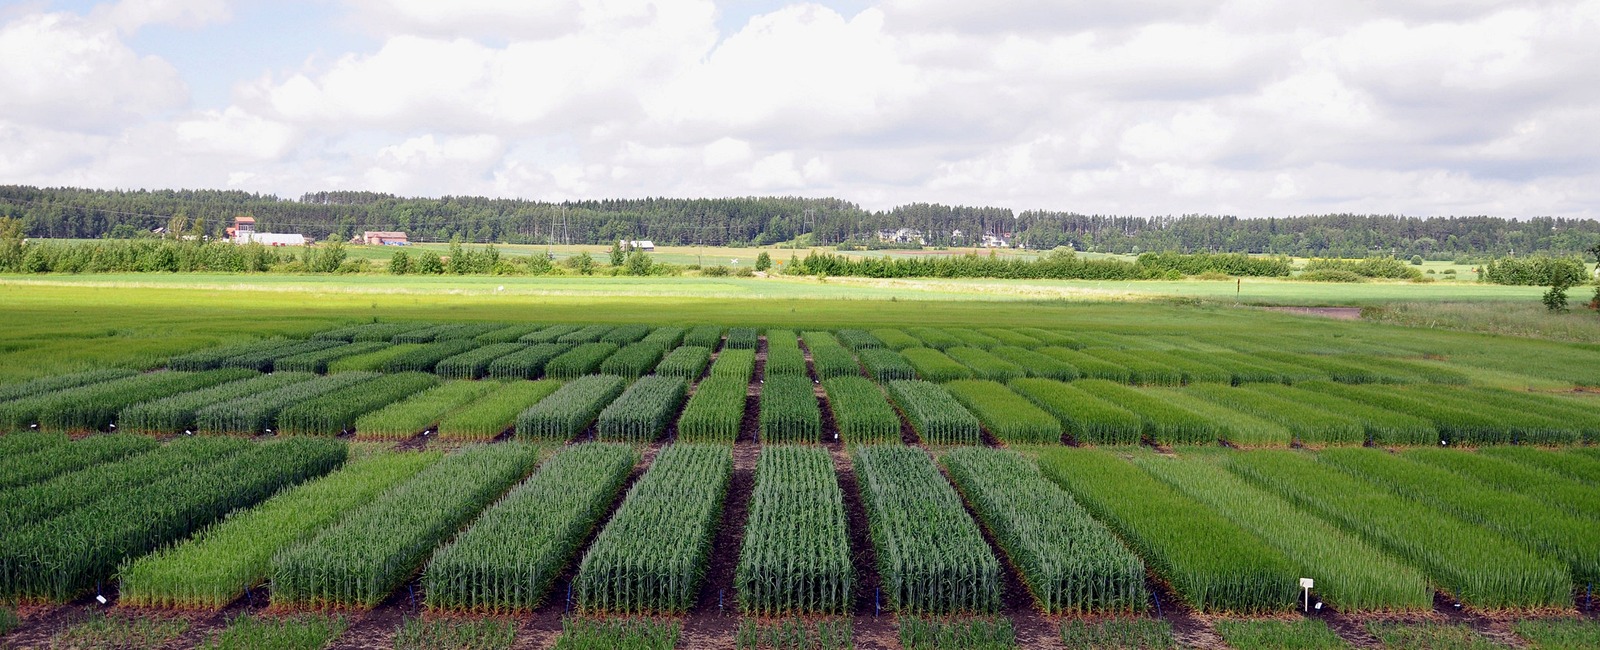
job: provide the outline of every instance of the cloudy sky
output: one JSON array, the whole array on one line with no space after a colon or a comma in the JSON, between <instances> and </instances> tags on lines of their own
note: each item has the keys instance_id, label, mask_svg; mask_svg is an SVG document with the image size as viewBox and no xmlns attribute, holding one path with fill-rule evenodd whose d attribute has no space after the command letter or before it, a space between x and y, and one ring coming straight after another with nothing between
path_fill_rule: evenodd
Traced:
<instances>
[{"instance_id":1,"label":"cloudy sky","mask_svg":"<svg viewBox=\"0 0 1600 650\"><path fill-rule=\"evenodd\" d=\"M662 0L10 0L0 4L0 183L128 188L228 188L295 196L320 189L360 189L411 195L483 195L540 199L773 195L837 196L876 209L917 201L1127 214L1227 213L1250 217L1340 211L1441 215L1600 216L1600 2L1460 0L1301 1L1092 0Z\"/></svg>"}]
</instances>

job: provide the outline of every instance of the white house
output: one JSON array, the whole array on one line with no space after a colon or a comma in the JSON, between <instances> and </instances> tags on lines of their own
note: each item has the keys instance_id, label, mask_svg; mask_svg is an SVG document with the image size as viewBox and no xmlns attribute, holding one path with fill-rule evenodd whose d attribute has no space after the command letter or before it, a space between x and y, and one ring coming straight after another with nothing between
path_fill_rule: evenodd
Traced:
<instances>
[{"instance_id":1,"label":"white house","mask_svg":"<svg viewBox=\"0 0 1600 650\"><path fill-rule=\"evenodd\" d=\"M619 240L619 244L622 248L630 250L650 251L654 251L655 247L652 240Z\"/></svg>"},{"instance_id":2,"label":"white house","mask_svg":"<svg viewBox=\"0 0 1600 650\"><path fill-rule=\"evenodd\" d=\"M238 232L235 237L234 241L239 244L252 243L258 243L268 246L303 246L309 243L305 236L297 234L260 233L258 232Z\"/></svg>"}]
</instances>

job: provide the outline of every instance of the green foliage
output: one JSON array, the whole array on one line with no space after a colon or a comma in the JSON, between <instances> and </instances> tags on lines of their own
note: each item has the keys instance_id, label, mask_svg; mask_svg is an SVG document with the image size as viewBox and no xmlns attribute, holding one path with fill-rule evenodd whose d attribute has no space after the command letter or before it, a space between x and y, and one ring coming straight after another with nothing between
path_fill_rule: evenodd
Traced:
<instances>
[{"instance_id":1,"label":"green foliage","mask_svg":"<svg viewBox=\"0 0 1600 650\"><path fill-rule=\"evenodd\" d=\"M1077 368L1065 361L1026 348L1003 345L990 349L990 353L1021 368L1027 376L1070 381L1081 377Z\"/></svg>"},{"instance_id":2,"label":"green foliage","mask_svg":"<svg viewBox=\"0 0 1600 650\"><path fill-rule=\"evenodd\" d=\"M380 376L370 381L344 388L286 408L278 414L277 422L281 432L293 434L333 435L353 429L360 417L437 385L441 382L437 377L429 374L408 372Z\"/></svg>"},{"instance_id":3,"label":"green foliage","mask_svg":"<svg viewBox=\"0 0 1600 650\"><path fill-rule=\"evenodd\" d=\"M341 616L302 615L286 617L276 617L243 615L234 618L225 629L199 646L200 650L321 650L348 627L348 620Z\"/></svg>"},{"instance_id":4,"label":"green foliage","mask_svg":"<svg viewBox=\"0 0 1600 650\"><path fill-rule=\"evenodd\" d=\"M873 348L879 348L884 346L883 342L867 331L858 329L841 329L836 332L837 339L847 348L858 351Z\"/></svg>"},{"instance_id":5,"label":"green foliage","mask_svg":"<svg viewBox=\"0 0 1600 650\"><path fill-rule=\"evenodd\" d=\"M589 375L566 383L557 390L520 413L516 420L516 436L553 440L571 440L588 427L608 404L623 392L627 382L623 378L607 375Z\"/></svg>"},{"instance_id":6,"label":"green foliage","mask_svg":"<svg viewBox=\"0 0 1600 650\"><path fill-rule=\"evenodd\" d=\"M1207 418L1162 399L1158 394L1103 380L1087 379L1073 382L1072 386L1092 395L1120 406L1138 415L1141 421L1141 435L1165 444L1210 444L1219 438L1217 427ZM1201 386L1188 389L1192 391L1211 386Z\"/></svg>"},{"instance_id":7,"label":"green foliage","mask_svg":"<svg viewBox=\"0 0 1600 650\"><path fill-rule=\"evenodd\" d=\"M94 611L87 619L73 625L51 637L50 649L75 650L81 648L113 648L117 650L157 650L178 639L189 627L188 621L178 617L168 618L118 615Z\"/></svg>"},{"instance_id":8,"label":"green foliage","mask_svg":"<svg viewBox=\"0 0 1600 650\"><path fill-rule=\"evenodd\" d=\"M1385 650L1504 650L1502 646L1479 634L1466 625L1430 622L1412 623L1369 621L1365 626L1368 632L1381 641Z\"/></svg>"},{"instance_id":9,"label":"green foliage","mask_svg":"<svg viewBox=\"0 0 1600 650\"><path fill-rule=\"evenodd\" d=\"M1579 650L1600 647L1600 623L1578 619L1529 619L1512 623L1512 628L1518 636L1532 643L1534 648L1541 650Z\"/></svg>"},{"instance_id":10,"label":"green foliage","mask_svg":"<svg viewBox=\"0 0 1600 650\"><path fill-rule=\"evenodd\" d=\"M837 377L822 382L838 432L847 444L874 444L899 442L901 438L901 422L897 413L887 401L878 385L862 377Z\"/></svg>"},{"instance_id":11,"label":"green foliage","mask_svg":"<svg viewBox=\"0 0 1600 650\"><path fill-rule=\"evenodd\" d=\"M537 329L518 338L518 342L530 344L555 343L561 337L582 330L584 326L573 324L553 325Z\"/></svg>"},{"instance_id":12,"label":"green foliage","mask_svg":"<svg viewBox=\"0 0 1600 650\"><path fill-rule=\"evenodd\" d=\"M1065 426L1067 434L1079 443L1114 444L1138 444L1143 421L1138 414L1067 383L1044 379L1020 379L1010 382L1010 388L1053 415Z\"/></svg>"},{"instance_id":13,"label":"green foliage","mask_svg":"<svg viewBox=\"0 0 1600 650\"><path fill-rule=\"evenodd\" d=\"M670 650L677 645L681 631L681 623L676 620L657 620L649 618L609 617L603 619L575 617L563 618L563 631L552 650Z\"/></svg>"},{"instance_id":14,"label":"green foliage","mask_svg":"<svg viewBox=\"0 0 1600 650\"><path fill-rule=\"evenodd\" d=\"M420 344L410 344L390 345L385 345L370 352L362 353L339 358L328 362L326 373L383 371L391 359L405 356L424 346Z\"/></svg>"},{"instance_id":15,"label":"green foliage","mask_svg":"<svg viewBox=\"0 0 1600 650\"><path fill-rule=\"evenodd\" d=\"M1300 575L1316 579L1316 598L1326 600L1341 611L1425 611L1433 605L1433 589L1418 570L1284 500L1244 481L1221 466L1225 460L1212 455L1186 454L1183 459L1163 458L1148 453L1135 456L1135 463L1161 481L1209 507L1279 550L1296 565Z\"/></svg>"},{"instance_id":16,"label":"green foliage","mask_svg":"<svg viewBox=\"0 0 1600 650\"><path fill-rule=\"evenodd\" d=\"M1000 339L983 332L971 329L961 328L947 328L942 330L947 334L961 341L960 345L975 348L986 350L996 347L1002 344Z\"/></svg>"},{"instance_id":17,"label":"green foliage","mask_svg":"<svg viewBox=\"0 0 1600 650\"><path fill-rule=\"evenodd\" d=\"M221 360L216 366L220 368L244 368L262 372L269 372L273 370L277 359L324 351L343 346L340 342L328 340L308 340L304 341L288 341Z\"/></svg>"},{"instance_id":18,"label":"green foliage","mask_svg":"<svg viewBox=\"0 0 1600 650\"><path fill-rule=\"evenodd\" d=\"M556 338L554 342L569 344L594 343L611 331L614 326L608 325L589 325L560 336Z\"/></svg>"},{"instance_id":19,"label":"green foliage","mask_svg":"<svg viewBox=\"0 0 1600 650\"><path fill-rule=\"evenodd\" d=\"M548 361L544 369L546 377L566 380L575 379L597 372L603 362L619 350L616 344L595 342L583 344Z\"/></svg>"},{"instance_id":20,"label":"green foliage","mask_svg":"<svg viewBox=\"0 0 1600 650\"><path fill-rule=\"evenodd\" d=\"M530 324L515 324L502 327L477 336L475 340L481 343L510 343L521 342L522 338L545 329L544 325Z\"/></svg>"},{"instance_id":21,"label":"green foliage","mask_svg":"<svg viewBox=\"0 0 1600 650\"><path fill-rule=\"evenodd\" d=\"M272 600L275 605L323 607L340 606L371 608L411 576L437 547L507 489L531 471L542 453L539 447L517 443L471 446L452 454L422 470L411 479L369 501L331 527L306 540L282 550L272 558Z\"/></svg>"},{"instance_id":22,"label":"green foliage","mask_svg":"<svg viewBox=\"0 0 1600 650\"><path fill-rule=\"evenodd\" d=\"M906 331L920 341L920 345L939 350L944 350L963 345L963 341L949 332L941 329L929 327L912 327Z\"/></svg>"},{"instance_id":23,"label":"green foliage","mask_svg":"<svg viewBox=\"0 0 1600 650\"><path fill-rule=\"evenodd\" d=\"M853 647L853 622L849 617L838 618L818 617L814 618L753 619L747 618L741 620L734 641L736 650L848 650Z\"/></svg>"},{"instance_id":24,"label":"green foliage","mask_svg":"<svg viewBox=\"0 0 1600 650\"><path fill-rule=\"evenodd\" d=\"M1575 286L1589 281L1588 270L1584 262L1574 257L1558 257L1536 255L1528 257L1510 257L1493 260L1483 265L1479 277L1482 282L1505 285L1544 286Z\"/></svg>"},{"instance_id":25,"label":"green foliage","mask_svg":"<svg viewBox=\"0 0 1600 650\"><path fill-rule=\"evenodd\" d=\"M678 421L678 438L684 441L733 443L739 434L746 406L747 380L736 377L721 377L713 376L699 383Z\"/></svg>"},{"instance_id":26,"label":"green foliage","mask_svg":"<svg viewBox=\"0 0 1600 650\"><path fill-rule=\"evenodd\" d=\"M973 380L959 380L943 385L960 404L977 417L995 438L1007 444L1032 443L1059 443L1063 434L1061 422L1026 399L1013 392L1004 385L993 381Z\"/></svg>"},{"instance_id":27,"label":"green foliage","mask_svg":"<svg viewBox=\"0 0 1600 650\"><path fill-rule=\"evenodd\" d=\"M1323 258L1313 258L1305 264L1301 278L1307 273L1324 272L1348 272L1364 278L1374 278L1408 280L1419 280L1422 276L1421 272L1402 261L1393 257L1381 256L1373 256L1358 260Z\"/></svg>"},{"instance_id":28,"label":"green foliage","mask_svg":"<svg viewBox=\"0 0 1600 650\"><path fill-rule=\"evenodd\" d=\"M323 373L327 372L331 363L343 358L370 353L388 348L390 344L383 342L362 342L337 346L275 359L273 364L274 372L300 372Z\"/></svg>"},{"instance_id":29,"label":"green foliage","mask_svg":"<svg viewBox=\"0 0 1600 650\"><path fill-rule=\"evenodd\" d=\"M1504 537L1378 487L1295 451L1256 451L1231 457L1230 468L1249 480L1385 550L1421 568L1429 579L1467 605L1486 608L1535 607L1570 604L1572 583L1566 565L1518 546Z\"/></svg>"},{"instance_id":30,"label":"green foliage","mask_svg":"<svg viewBox=\"0 0 1600 650\"><path fill-rule=\"evenodd\" d=\"M394 645L395 650L510 650L514 645L518 624L514 621L487 619L467 620L444 618L430 620L419 618L407 618L395 634Z\"/></svg>"},{"instance_id":31,"label":"green foliage","mask_svg":"<svg viewBox=\"0 0 1600 650\"><path fill-rule=\"evenodd\" d=\"M252 435L275 430L277 417L283 410L297 404L314 400L347 388L375 380L379 375L361 372L350 372L311 379L272 390L208 406L197 411L195 417L200 431L207 433Z\"/></svg>"},{"instance_id":32,"label":"green foliage","mask_svg":"<svg viewBox=\"0 0 1600 650\"><path fill-rule=\"evenodd\" d=\"M663 350L657 343L636 342L621 348L603 361L598 369L601 373L626 377L631 379L637 378L650 372L662 358Z\"/></svg>"},{"instance_id":33,"label":"green foliage","mask_svg":"<svg viewBox=\"0 0 1600 650\"><path fill-rule=\"evenodd\" d=\"M742 327L736 327L728 330L725 346L731 349L737 349L756 350L759 345L759 332L756 328Z\"/></svg>"},{"instance_id":34,"label":"green foliage","mask_svg":"<svg viewBox=\"0 0 1600 650\"><path fill-rule=\"evenodd\" d=\"M894 403L904 415L924 443L945 445L956 444L978 444L980 440L980 426L978 420L959 404L943 386L923 381L891 381L888 385L888 392Z\"/></svg>"},{"instance_id":35,"label":"green foliage","mask_svg":"<svg viewBox=\"0 0 1600 650\"><path fill-rule=\"evenodd\" d=\"M710 348L695 346L683 346L673 350L665 356L655 368L656 373L665 376L677 377L691 382L696 381L702 376L709 362L711 352Z\"/></svg>"},{"instance_id":36,"label":"green foliage","mask_svg":"<svg viewBox=\"0 0 1600 650\"><path fill-rule=\"evenodd\" d=\"M97 435L38 451L8 456L0 459L0 490L27 485L103 463L109 463L131 456L147 453L158 446L153 439L129 434Z\"/></svg>"},{"instance_id":37,"label":"green foliage","mask_svg":"<svg viewBox=\"0 0 1600 650\"><path fill-rule=\"evenodd\" d=\"M1322 452L1319 459L1352 474L1388 488L1399 494L1500 533L1529 547L1563 560L1569 565L1573 578L1580 583L1591 583L1600 578L1600 536L1594 535L1595 521L1573 515L1529 497L1499 490L1440 468L1375 449L1341 449Z\"/></svg>"},{"instance_id":38,"label":"green foliage","mask_svg":"<svg viewBox=\"0 0 1600 650\"><path fill-rule=\"evenodd\" d=\"M755 263L755 271L768 271L772 266L772 261L771 257L766 251L762 251L757 257Z\"/></svg>"},{"instance_id":39,"label":"green foliage","mask_svg":"<svg viewBox=\"0 0 1600 650\"><path fill-rule=\"evenodd\" d=\"M650 333L653 328L642 324L626 324L616 326L601 337L599 341L624 346L640 341Z\"/></svg>"},{"instance_id":40,"label":"green foliage","mask_svg":"<svg viewBox=\"0 0 1600 650\"><path fill-rule=\"evenodd\" d=\"M123 409L117 417L118 426L122 431L152 434L162 434L197 430L197 412L206 406L273 390L312 379L310 373L279 372L274 374L249 377L199 390L182 393L161 399L138 403Z\"/></svg>"},{"instance_id":41,"label":"green foliage","mask_svg":"<svg viewBox=\"0 0 1600 650\"><path fill-rule=\"evenodd\" d=\"M97 502L101 500L181 473L193 471L250 447L250 443L236 438L182 438L145 453L125 457L118 462L94 465L84 469L59 475L51 479L0 491L0 530L15 530ZM34 434L12 434L0 440L5 440Z\"/></svg>"},{"instance_id":42,"label":"green foliage","mask_svg":"<svg viewBox=\"0 0 1600 650\"><path fill-rule=\"evenodd\" d=\"M477 343L469 339L457 339L425 344L399 355L390 358L383 364L383 370L390 373L413 372L433 372L439 363L454 356L468 352L477 347Z\"/></svg>"},{"instance_id":43,"label":"green foliage","mask_svg":"<svg viewBox=\"0 0 1600 650\"><path fill-rule=\"evenodd\" d=\"M1252 613L1288 610L1298 597L1296 566L1281 553L1239 526L1157 480L1111 452L1094 449L1050 448L1040 454L1039 461L1045 475L1071 492L1083 506L1118 534L1195 609L1205 612Z\"/></svg>"},{"instance_id":44,"label":"green foliage","mask_svg":"<svg viewBox=\"0 0 1600 650\"><path fill-rule=\"evenodd\" d=\"M913 347L924 347L923 341L899 329L871 329L869 334L880 341L883 347L891 350L898 351Z\"/></svg>"},{"instance_id":45,"label":"green foliage","mask_svg":"<svg viewBox=\"0 0 1600 650\"><path fill-rule=\"evenodd\" d=\"M1576 451L1559 451L1545 450L1527 447L1489 447L1481 450L1482 455L1514 461L1525 467L1534 468L1575 480L1587 486L1600 486L1600 456L1586 456ZM1548 478L1539 478L1530 483L1536 489L1547 482ZM1498 483L1495 479L1484 478L1492 484Z\"/></svg>"},{"instance_id":46,"label":"green foliage","mask_svg":"<svg viewBox=\"0 0 1600 650\"><path fill-rule=\"evenodd\" d=\"M688 346L704 347L714 352L721 344L724 328L716 325L699 325L689 329L685 334L681 344Z\"/></svg>"},{"instance_id":47,"label":"green foliage","mask_svg":"<svg viewBox=\"0 0 1600 650\"><path fill-rule=\"evenodd\" d=\"M340 340L350 342L389 342L394 336L403 332L428 326L424 323L404 322L370 322L327 330L313 334L310 338Z\"/></svg>"},{"instance_id":48,"label":"green foliage","mask_svg":"<svg viewBox=\"0 0 1600 650\"><path fill-rule=\"evenodd\" d=\"M633 612L677 613L685 611L695 603L732 471L732 453L728 446L681 443L668 446L656 456L649 470L634 485L616 513L594 541L582 561L573 586L573 595L582 612Z\"/></svg>"},{"instance_id":49,"label":"green foliage","mask_svg":"<svg viewBox=\"0 0 1600 650\"><path fill-rule=\"evenodd\" d=\"M1128 351L1106 348L1090 348L1083 351L1082 355L1088 356L1128 369L1129 383L1148 386L1181 386L1184 382L1184 373L1180 370L1164 363L1153 360L1145 355L1147 351Z\"/></svg>"},{"instance_id":50,"label":"green foliage","mask_svg":"<svg viewBox=\"0 0 1600 650\"><path fill-rule=\"evenodd\" d=\"M1037 352L1054 358L1071 365L1078 371L1081 377L1107 380L1122 384L1133 383L1133 373L1124 366L1068 348L1052 347L1038 348Z\"/></svg>"},{"instance_id":51,"label":"green foliage","mask_svg":"<svg viewBox=\"0 0 1600 650\"><path fill-rule=\"evenodd\" d=\"M1002 616L984 617L960 617L932 618L916 616L899 617L899 638L901 647L907 650L1006 650L1017 647L1015 631L1010 620Z\"/></svg>"},{"instance_id":52,"label":"green foliage","mask_svg":"<svg viewBox=\"0 0 1600 650\"><path fill-rule=\"evenodd\" d=\"M1122 619L1114 618L1095 622L1074 619L1061 622L1061 633L1063 644L1067 650L1177 650L1170 623L1159 619Z\"/></svg>"},{"instance_id":53,"label":"green foliage","mask_svg":"<svg viewBox=\"0 0 1600 650\"><path fill-rule=\"evenodd\" d=\"M129 376L117 379L49 392L0 403L0 430L26 428L36 422L42 430L89 431L108 429L121 409L135 404L254 376L254 372L241 369L225 369L193 373L187 372L165 371Z\"/></svg>"},{"instance_id":54,"label":"green foliage","mask_svg":"<svg viewBox=\"0 0 1600 650\"><path fill-rule=\"evenodd\" d=\"M864 348L859 350L860 359L867 372L875 381L882 382L916 379L916 371L906 359L897 352L884 348Z\"/></svg>"},{"instance_id":55,"label":"green foliage","mask_svg":"<svg viewBox=\"0 0 1600 650\"><path fill-rule=\"evenodd\" d=\"M1007 381L1027 375L1022 366L995 355L986 350L972 347L953 347L944 351L948 356L971 369L977 378L999 381Z\"/></svg>"},{"instance_id":56,"label":"green foliage","mask_svg":"<svg viewBox=\"0 0 1600 650\"><path fill-rule=\"evenodd\" d=\"M1293 621L1263 620L1221 620L1216 623L1216 629L1230 647L1240 650L1342 650L1350 647L1324 623L1315 619L1306 618Z\"/></svg>"},{"instance_id":57,"label":"green foliage","mask_svg":"<svg viewBox=\"0 0 1600 650\"><path fill-rule=\"evenodd\" d=\"M852 353L837 341L832 334L824 331L807 331L803 333L803 338L812 355L812 362L817 378L824 380L835 377L862 375L861 366Z\"/></svg>"},{"instance_id":58,"label":"green foliage","mask_svg":"<svg viewBox=\"0 0 1600 650\"><path fill-rule=\"evenodd\" d=\"M919 378L932 382L943 382L974 377L970 369L936 349L924 347L912 347L900 351L900 355L914 368Z\"/></svg>"},{"instance_id":59,"label":"green foliage","mask_svg":"<svg viewBox=\"0 0 1600 650\"><path fill-rule=\"evenodd\" d=\"M1344 414L1322 409L1306 402L1294 401L1263 392L1218 385L1201 385L1188 388L1186 393L1280 424L1293 432L1298 441L1308 444L1363 444L1366 440L1366 428L1362 421Z\"/></svg>"},{"instance_id":60,"label":"green foliage","mask_svg":"<svg viewBox=\"0 0 1600 650\"><path fill-rule=\"evenodd\" d=\"M1157 253L1153 252L1140 254L1136 260L1140 266L1163 271L1169 270L1190 276L1208 273L1219 273L1231 276L1262 277L1288 277L1293 269L1290 260L1287 256L1257 257L1242 253L1201 253L1187 254L1169 251Z\"/></svg>"},{"instance_id":61,"label":"green foliage","mask_svg":"<svg viewBox=\"0 0 1600 650\"><path fill-rule=\"evenodd\" d=\"M1243 388L1250 391L1272 396L1293 404L1318 409L1358 421L1365 430L1365 438L1377 444L1392 445L1432 445L1438 442L1439 434L1432 422L1413 415L1306 389L1276 384L1253 384Z\"/></svg>"},{"instance_id":62,"label":"green foliage","mask_svg":"<svg viewBox=\"0 0 1600 650\"><path fill-rule=\"evenodd\" d=\"M493 387L487 395L446 415L439 421L438 434L441 439L485 441L496 437L514 427L518 414L560 388L561 382L554 380L512 381Z\"/></svg>"},{"instance_id":63,"label":"green foliage","mask_svg":"<svg viewBox=\"0 0 1600 650\"><path fill-rule=\"evenodd\" d=\"M654 327L640 342L652 344L659 348L663 354L667 353L680 345L689 328L673 326Z\"/></svg>"},{"instance_id":64,"label":"green foliage","mask_svg":"<svg viewBox=\"0 0 1600 650\"><path fill-rule=\"evenodd\" d=\"M488 377L498 379L535 379L542 375L547 364L553 359L568 351L568 347L560 344L548 343L540 343L498 358L491 362L487 369Z\"/></svg>"},{"instance_id":65,"label":"green foliage","mask_svg":"<svg viewBox=\"0 0 1600 650\"><path fill-rule=\"evenodd\" d=\"M64 432L23 431L0 436L0 459L4 459L12 456L28 454L65 445L70 439Z\"/></svg>"},{"instance_id":66,"label":"green foliage","mask_svg":"<svg viewBox=\"0 0 1600 650\"><path fill-rule=\"evenodd\" d=\"M657 376L649 376L638 379L600 413L596 421L597 438L604 440L644 443L654 441L666 428L683 404L686 390L686 382L681 378Z\"/></svg>"},{"instance_id":67,"label":"green foliage","mask_svg":"<svg viewBox=\"0 0 1600 650\"><path fill-rule=\"evenodd\" d=\"M856 448L851 454L867 513L880 576L880 587L889 607L902 614L968 612L992 612L999 607L999 566L977 526L967 514L958 496L937 470L931 458L922 449L893 445Z\"/></svg>"},{"instance_id":68,"label":"green foliage","mask_svg":"<svg viewBox=\"0 0 1600 650\"><path fill-rule=\"evenodd\" d=\"M1046 480L1032 462L1011 451L963 447L942 456L951 479L1018 571L1039 609L1051 614L1125 612L1142 611L1149 596L1145 589L1145 568L1143 563L1062 489Z\"/></svg>"},{"instance_id":69,"label":"green foliage","mask_svg":"<svg viewBox=\"0 0 1600 650\"><path fill-rule=\"evenodd\" d=\"M181 545L167 547L123 565L119 571L120 603L143 606L221 609L239 598L246 588L266 581L272 556L288 546L307 539L390 488L405 481L439 459L438 453L385 453L350 462L342 470L282 492L249 510L236 513Z\"/></svg>"},{"instance_id":70,"label":"green foliage","mask_svg":"<svg viewBox=\"0 0 1600 650\"><path fill-rule=\"evenodd\" d=\"M815 447L767 446L761 451L735 578L740 609L747 614L775 616L849 613L852 604L854 580L843 498L829 452Z\"/></svg>"},{"instance_id":71,"label":"green foliage","mask_svg":"<svg viewBox=\"0 0 1600 650\"><path fill-rule=\"evenodd\" d=\"M763 371L763 380L778 377L799 377L803 378L807 376L807 366L804 354L800 348L794 330L769 329L767 333L767 354Z\"/></svg>"},{"instance_id":72,"label":"green foliage","mask_svg":"<svg viewBox=\"0 0 1600 650\"><path fill-rule=\"evenodd\" d=\"M759 419L761 440L768 443L805 442L821 442L821 416L812 381L804 376L779 376L767 378L761 389Z\"/></svg>"},{"instance_id":73,"label":"green foliage","mask_svg":"<svg viewBox=\"0 0 1600 650\"><path fill-rule=\"evenodd\" d=\"M192 472L178 473L114 494L60 516L17 529L0 531L0 596L66 601L104 582L125 558L138 556L185 537L234 510L253 505L282 488L331 471L346 459L345 444L327 439L293 438L260 445Z\"/></svg>"},{"instance_id":74,"label":"green foliage","mask_svg":"<svg viewBox=\"0 0 1600 650\"><path fill-rule=\"evenodd\" d=\"M123 369L100 369L40 378L16 384L0 386L0 403L23 398L125 378L137 374L134 370Z\"/></svg>"},{"instance_id":75,"label":"green foliage","mask_svg":"<svg viewBox=\"0 0 1600 650\"><path fill-rule=\"evenodd\" d=\"M485 376L493 363L501 358L524 350L526 346L516 343L495 343L473 349L444 359L438 362L433 370L439 376L452 379L477 379Z\"/></svg>"},{"instance_id":76,"label":"green foliage","mask_svg":"<svg viewBox=\"0 0 1600 650\"><path fill-rule=\"evenodd\" d=\"M510 492L448 546L436 552L425 570L423 581L428 606L437 608L500 613L532 611L543 602L556 578L579 550L580 546L605 515L622 488L638 457L631 448L621 444L586 443L566 448L543 464L535 475Z\"/></svg>"},{"instance_id":77,"label":"green foliage","mask_svg":"<svg viewBox=\"0 0 1600 650\"><path fill-rule=\"evenodd\" d=\"M354 421L354 428L362 437L397 438L408 438L439 422L441 418L452 411L483 397L497 386L492 382L462 381L447 381L359 417ZM336 399L338 395L328 398Z\"/></svg>"},{"instance_id":78,"label":"green foliage","mask_svg":"<svg viewBox=\"0 0 1600 650\"><path fill-rule=\"evenodd\" d=\"M725 348L719 353L717 358L712 364L710 372L712 377L723 377L736 378L747 384L751 381L754 373L755 359L755 351L751 349L739 349Z\"/></svg>"}]
</instances>

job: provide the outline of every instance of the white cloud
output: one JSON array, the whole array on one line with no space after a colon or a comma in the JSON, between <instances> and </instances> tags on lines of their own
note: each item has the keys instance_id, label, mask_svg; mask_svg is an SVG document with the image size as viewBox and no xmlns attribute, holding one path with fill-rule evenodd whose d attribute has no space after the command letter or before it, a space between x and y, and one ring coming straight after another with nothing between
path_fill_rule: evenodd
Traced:
<instances>
[{"instance_id":1,"label":"white cloud","mask_svg":"<svg viewBox=\"0 0 1600 650\"><path fill-rule=\"evenodd\" d=\"M1600 39L1600 0L1397 0L1381 3L1285 3L1266 0L1138 0L1112 4L1072 0L883 0L845 14L823 4L795 2L752 17L734 33L720 33L712 0L554 0L536 5L506 0L348 0L344 25L372 41L311 43L302 65L236 81L232 106L189 106L181 68L128 46L128 37L151 23L235 29L227 0L123 0L79 15L28 9L0 13L0 173L13 182L107 186L229 186L289 195L320 189L372 189L407 194L479 194L549 199L627 196L832 195L879 208L916 201L1141 214L1231 212L1249 216L1341 210L1433 214L1600 216Z\"/></svg>"}]
</instances>

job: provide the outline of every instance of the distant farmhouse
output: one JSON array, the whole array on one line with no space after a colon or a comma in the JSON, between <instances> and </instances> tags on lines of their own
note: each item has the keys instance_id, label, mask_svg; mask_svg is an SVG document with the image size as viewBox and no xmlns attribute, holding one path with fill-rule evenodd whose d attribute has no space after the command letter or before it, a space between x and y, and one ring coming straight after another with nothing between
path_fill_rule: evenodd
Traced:
<instances>
[{"instance_id":1,"label":"distant farmhouse","mask_svg":"<svg viewBox=\"0 0 1600 650\"><path fill-rule=\"evenodd\" d=\"M302 246L311 243L311 239L299 234L260 233L255 231L256 220L252 217L246 216L240 216L235 218L233 226L225 229L229 240L237 244L258 243L269 246Z\"/></svg>"},{"instance_id":2,"label":"distant farmhouse","mask_svg":"<svg viewBox=\"0 0 1600 650\"><path fill-rule=\"evenodd\" d=\"M397 246L405 246L409 245L407 233L395 231L367 231L362 234L359 242L368 245Z\"/></svg>"},{"instance_id":3,"label":"distant farmhouse","mask_svg":"<svg viewBox=\"0 0 1600 650\"><path fill-rule=\"evenodd\" d=\"M655 251L655 246L652 240L619 240L618 245L625 250Z\"/></svg>"},{"instance_id":4,"label":"distant farmhouse","mask_svg":"<svg viewBox=\"0 0 1600 650\"><path fill-rule=\"evenodd\" d=\"M880 241L896 243L926 245L927 243L923 233L919 230L907 228L900 228L892 230L879 230L878 237Z\"/></svg>"}]
</instances>

